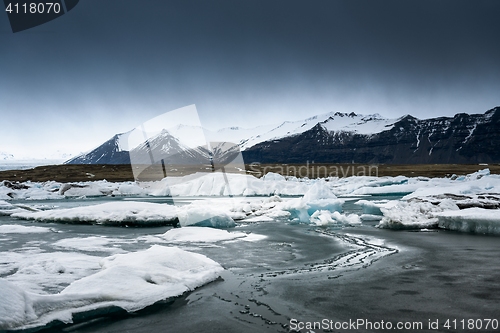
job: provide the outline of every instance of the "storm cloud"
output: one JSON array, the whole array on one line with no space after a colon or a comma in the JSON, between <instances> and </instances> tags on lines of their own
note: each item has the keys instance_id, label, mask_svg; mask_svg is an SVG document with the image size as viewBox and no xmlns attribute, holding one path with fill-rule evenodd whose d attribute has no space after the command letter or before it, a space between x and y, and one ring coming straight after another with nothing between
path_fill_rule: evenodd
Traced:
<instances>
[{"instance_id":1,"label":"storm cloud","mask_svg":"<svg viewBox=\"0 0 500 333\"><path fill-rule=\"evenodd\" d=\"M31 151L46 154L52 151L78 152L92 148L116 133L126 131L161 113L195 103L203 124L214 129L229 126L251 127L259 124L299 119L331 111L381 114L387 117L397 117L409 113L420 118L450 115L461 112L480 113L500 104L500 1L422 1L345 1L233 0L219 1L183 0L176 1L82 0L71 12L53 21L26 31L13 34L6 15L0 15L0 115L1 119L0 150L17 154Z\"/></svg>"}]
</instances>

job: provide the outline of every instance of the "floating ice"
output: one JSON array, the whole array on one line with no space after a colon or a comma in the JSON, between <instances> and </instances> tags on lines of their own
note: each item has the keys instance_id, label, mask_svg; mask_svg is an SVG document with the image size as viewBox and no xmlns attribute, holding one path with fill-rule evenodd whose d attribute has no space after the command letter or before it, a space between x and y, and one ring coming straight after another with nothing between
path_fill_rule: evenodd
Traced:
<instances>
[{"instance_id":1,"label":"floating ice","mask_svg":"<svg viewBox=\"0 0 500 333\"><path fill-rule=\"evenodd\" d=\"M165 240L171 242L214 242L230 240L247 237L247 234L240 232L229 232L225 230L201 227L184 227L169 230L164 235L158 236Z\"/></svg>"},{"instance_id":2,"label":"floating ice","mask_svg":"<svg viewBox=\"0 0 500 333\"><path fill-rule=\"evenodd\" d=\"M364 221L379 221L383 218L382 217L381 215L365 214L361 214L360 217L361 220Z\"/></svg>"},{"instance_id":3,"label":"floating ice","mask_svg":"<svg viewBox=\"0 0 500 333\"><path fill-rule=\"evenodd\" d=\"M200 205L188 205L180 208L178 214L178 219L181 226L198 226L203 227L226 228L235 227L235 222L226 211L208 204L202 204Z\"/></svg>"},{"instance_id":4,"label":"floating ice","mask_svg":"<svg viewBox=\"0 0 500 333\"><path fill-rule=\"evenodd\" d=\"M279 174L272 172L267 172L262 178L262 180L267 181L285 181L286 179L285 177Z\"/></svg>"},{"instance_id":5,"label":"floating ice","mask_svg":"<svg viewBox=\"0 0 500 333\"><path fill-rule=\"evenodd\" d=\"M441 227L448 229L482 233L496 233L497 227L494 217L500 206L500 176L490 174L489 170L485 169L462 177L442 178L431 179L426 186L422 186L410 194L405 196L395 207L379 207L385 217L379 222L379 227L399 229L420 229ZM475 207L480 210L469 210L468 207ZM369 203L359 202L369 208ZM497 208L493 210L486 210L482 208Z\"/></svg>"},{"instance_id":6,"label":"floating ice","mask_svg":"<svg viewBox=\"0 0 500 333\"><path fill-rule=\"evenodd\" d=\"M357 214L352 214L346 215L342 214L337 211L332 212L325 210L318 210L311 215L310 219L310 223L320 226L324 226L334 224L351 225L360 224L361 220Z\"/></svg>"},{"instance_id":7,"label":"floating ice","mask_svg":"<svg viewBox=\"0 0 500 333\"><path fill-rule=\"evenodd\" d=\"M453 211L449 211L434 213L434 215L438 220L438 227L440 228L459 231L486 234L500 234L500 210L492 210L480 208L468 208L463 210Z\"/></svg>"},{"instance_id":8,"label":"floating ice","mask_svg":"<svg viewBox=\"0 0 500 333\"><path fill-rule=\"evenodd\" d=\"M344 200L338 199L324 181L316 181L304 195L302 198L293 199L283 203L280 207L282 209L290 212L290 216L292 219L296 219L300 222L305 223L310 223L310 216L315 212L319 210L334 212L341 212Z\"/></svg>"},{"instance_id":9,"label":"floating ice","mask_svg":"<svg viewBox=\"0 0 500 333\"><path fill-rule=\"evenodd\" d=\"M36 200L58 199L65 198L58 194L57 190L60 184L52 181L39 183L26 182L21 183L15 186L10 185L9 186L10 182L5 182L0 183L0 199L5 200L17 199ZM56 185L56 188L53 186Z\"/></svg>"},{"instance_id":10,"label":"floating ice","mask_svg":"<svg viewBox=\"0 0 500 333\"><path fill-rule=\"evenodd\" d=\"M3 200L0 200L0 210L9 210L14 208L15 207L11 204Z\"/></svg>"},{"instance_id":11,"label":"floating ice","mask_svg":"<svg viewBox=\"0 0 500 333\"><path fill-rule=\"evenodd\" d=\"M177 222L177 207L171 205L144 202L124 201L118 202L111 202L90 206L78 207L66 209L58 209L35 212L26 212L16 213L11 216L28 220L33 220L45 222L80 223L115 225L163 225Z\"/></svg>"},{"instance_id":12,"label":"floating ice","mask_svg":"<svg viewBox=\"0 0 500 333\"><path fill-rule=\"evenodd\" d=\"M379 228L400 229L413 229L436 228L438 224L438 220L434 215L434 213L452 210L460 210L453 201L448 199L443 201L437 205L427 202L418 201L414 200L410 201L403 201L399 202L394 206L390 208L380 208L384 216L378 225Z\"/></svg>"},{"instance_id":13,"label":"floating ice","mask_svg":"<svg viewBox=\"0 0 500 333\"><path fill-rule=\"evenodd\" d=\"M106 237L90 236L92 237L83 237L67 238L59 240L53 243L52 246L58 248L91 252L101 252L120 253L124 253L125 251L118 247L116 244L125 242L124 240L108 238Z\"/></svg>"},{"instance_id":14,"label":"floating ice","mask_svg":"<svg viewBox=\"0 0 500 333\"><path fill-rule=\"evenodd\" d=\"M0 329L25 329L45 325L56 320L66 323L72 323L74 314L92 311L96 314L100 308L104 312L113 307L118 307L130 312L137 311L155 303L184 293L216 279L223 269L219 264L200 254L192 253L173 247L166 247L155 245L147 250L138 252L116 255L106 258L101 261L102 268L99 272L75 281L59 293L46 295L23 291L14 284L0 278Z\"/></svg>"},{"instance_id":15,"label":"floating ice","mask_svg":"<svg viewBox=\"0 0 500 333\"><path fill-rule=\"evenodd\" d=\"M31 301L26 293L15 285L9 282L4 279L0 278L0 329L12 329L18 327L27 322L34 320L36 316L31 305Z\"/></svg>"},{"instance_id":16,"label":"floating ice","mask_svg":"<svg viewBox=\"0 0 500 333\"><path fill-rule=\"evenodd\" d=\"M82 197L111 195L120 196L134 195L167 196L226 196L230 195L239 196L268 196L272 195L291 196L303 195L315 184L324 180L299 179L292 177L284 177L275 173L269 173L259 179L250 175L226 173L197 173L182 177L169 177L160 181L139 183L133 182L112 183L105 181L94 181L62 184L54 181L39 183L26 182L14 187L5 183L0 183L0 199L4 200L17 199L58 199L66 197ZM326 186L336 195L398 195L411 193L406 198L446 193L480 193L477 191L500 193L500 176L488 174L490 170L486 169L466 176L447 178L403 177L405 176L389 177L355 176L346 178L328 177Z\"/></svg>"},{"instance_id":17,"label":"floating ice","mask_svg":"<svg viewBox=\"0 0 500 333\"><path fill-rule=\"evenodd\" d=\"M455 179L441 178L437 178L432 181L434 186L422 187L416 190L412 193L404 197L405 200L413 198L438 196L447 194L460 195L471 195L483 193L500 193L500 175L489 175L489 169L485 169L469 175Z\"/></svg>"},{"instance_id":18,"label":"floating ice","mask_svg":"<svg viewBox=\"0 0 500 333\"><path fill-rule=\"evenodd\" d=\"M31 210L33 211L37 209L32 209L29 207L25 205L19 205L21 204L14 205L2 200L0 200L0 216L4 215L8 216L14 214L12 213L22 212L26 210Z\"/></svg>"},{"instance_id":19,"label":"floating ice","mask_svg":"<svg viewBox=\"0 0 500 333\"><path fill-rule=\"evenodd\" d=\"M44 252L40 250L37 252L30 251L24 252L2 252L0 258L0 275L25 291L42 294L60 292L63 288L76 280L94 273L100 269L99 261L103 258L84 254L72 252Z\"/></svg>"},{"instance_id":20,"label":"floating ice","mask_svg":"<svg viewBox=\"0 0 500 333\"><path fill-rule=\"evenodd\" d=\"M383 215L381 208L383 208L390 209L390 208L395 206L398 202L397 200L360 200L355 203L355 204L361 206L363 209L363 214L372 215Z\"/></svg>"},{"instance_id":21,"label":"floating ice","mask_svg":"<svg viewBox=\"0 0 500 333\"><path fill-rule=\"evenodd\" d=\"M277 218L288 217L290 213L282 209L283 203L284 202L282 198L276 195L275 195L268 198L255 200L255 198L250 199L234 200L230 207L230 213L233 217L238 215L238 219L246 222L269 221L273 221Z\"/></svg>"},{"instance_id":22,"label":"floating ice","mask_svg":"<svg viewBox=\"0 0 500 333\"><path fill-rule=\"evenodd\" d=\"M9 225L5 224L4 225L0 225L0 234L6 234L15 233L19 234L32 233L42 233L51 232L52 230L48 228L32 226L13 225Z\"/></svg>"}]
</instances>

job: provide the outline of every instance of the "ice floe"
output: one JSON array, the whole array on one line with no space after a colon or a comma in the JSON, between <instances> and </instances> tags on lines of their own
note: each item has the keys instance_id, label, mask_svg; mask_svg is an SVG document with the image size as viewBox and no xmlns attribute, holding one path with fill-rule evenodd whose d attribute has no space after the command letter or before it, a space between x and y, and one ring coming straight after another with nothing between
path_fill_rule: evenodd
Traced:
<instances>
[{"instance_id":1,"label":"ice floe","mask_svg":"<svg viewBox=\"0 0 500 333\"><path fill-rule=\"evenodd\" d=\"M260 179L250 175L213 173L198 173L182 177L170 177L154 182L130 182L112 183L105 181L84 182L64 184L56 182L34 183L30 182L15 184L3 181L0 185L0 214L38 221L50 221L68 223L89 223L119 225L139 225L146 226L179 222L183 226L204 226L220 228L234 227L238 221L259 222L280 220L319 224L357 224L356 217L342 215L343 206L348 197L403 196L401 200L360 200L356 203L362 207L363 213L359 214L362 221L381 219L379 227L400 229L437 227L437 218L432 214L475 207L493 209L500 209L500 175L490 175L488 168L468 175L443 178L409 177L384 177L356 176L343 178L331 177L324 179L314 179L286 177L273 173L268 173ZM129 201L66 209L51 209L39 212L37 207L7 202L13 199L31 200L37 198L77 198L91 196L129 196L142 197L171 196L176 204L186 197L204 197L198 202L177 206Z\"/></svg>"},{"instance_id":2,"label":"ice floe","mask_svg":"<svg viewBox=\"0 0 500 333\"><path fill-rule=\"evenodd\" d=\"M49 252L39 251L30 251L2 252L0 259L0 275L24 290L32 293L45 294L60 292L63 288L76 280L97 272L100 269L99 262L102 258L97 256L74 252L61 252L61 251Z\"/></svg>"},{"instance_id":3,"label":"ice floe","mask_svg":"<svg viewBox=\"0 0 500 333\"><path fill-rule=\"evenodd\" d=\"M224 241L247 237L247 234L242 232L229 232L225 230L215 229L211 228L197 227L187 227L183 228L171 229L164 234L157 237L160 237L169 242L213 242Z\"/></svg>"},{"instance_id":4,"label":"ice floe","mask_svg":"<svg viewBox=\"0 0 500 333\"><path fill-rule=\"evenodd\" d=\"M127 252L119 247L119 244L125 242L122 240L113 238L109 238L100 236L92 236L88 237L81 237L67 238L59 240L51 244L53 247L57 248L90 252L106 252L115 254L118 253L122 253Z\"/></svg>"},{"instance_id":5,"label":"ice floe","mask_svg":"<svg viewBox=\"0 0 500 333\"><path fill-rule=\"evenodd\" d=\"M310 223L315 225L322 226L332 225L336 224L347 225L353 225L361 223L360 217L356 214L352 214L346 215L342 214L337 211L331 212L327 210L317 210L311 215L310 219Z\"/></svg>"},{"instance_id":6,"label":"ice floe","mask_svg":"<svg viewBox=\"0 0 500 333\"><path fill-rule=\"evenodd\" d=\"M363 210L363 214L370 215L383 215L381 208L390 209L390 208L395 206L398 202L398 200L360 200L356 202L355 203L355 204L361 206Z\"/></svg>"},{"instance_id":7,"label":"ice floe","mask_svg":"<svg viewBox=\"0 0 500 333\"><path fill-rule=\"evenodd\" d=\"M444 200L437 205L431 203L412 200L413 201L401 201L390 208L380 208L384 216L378 225L379 228L402 229L410 229L437 228L438 220L434 215L434 213L452 210L460 210L452 200Z\"/></svg>"},{"instance_id":8,"label":"ice floe","mask_svg":"<svg viewBox=\"0 0 500 333\"><path fill-rule=\"evenodd\" d=\"M438 227L445 229L484 234L500 234L500 211L474 207L476 208L469 208L461 210L446 211L433 214L438 219Z\"/></svg>"},{"instance_id":9,"label":"ice floe","mask_svg":"<svg viewBox=\"0 0 500 333\"><path fill-rule=\"evenodd\" d=\"M489 192L500 193L500 177L496 175L490 175L489 170L485 169L469 175L446 178L408 177L401 176L389 177L355 176L343 178L329 177L325 179L299 179L295 177L286 177L270 172L260 179L250 175L213 173L197 173L182 177L167 177L160 181L148 182L125 182L115 183L104 181L92 181L72 183L46 182L28 182L17 184L6 182L0 183L0 200L22 199L27 200L41 199L52 199L109 196L171 196L175 197L190 196L203 196L207 197L220 196L295 196L304 195L315 183L324 182L336 196L401 195L407 194L411 197L426 196L447 193L459 194L476 193L477 188L485 189Z\"/></svg>"},{"instance_id":10,"label":"ice floe","mask_svg":"<svg viewBox=\"0 0 500 333\"><path fill-rule=\"evenodd\" d=\"M223 269L219 264L200 254L188 252L175 247L167 247L155 245L146 250L124 254L119 254L105 258L100 261L101 268L98 272L76 280L70 284L60 292L52 294L43 294L26 291L19 287L14 283L0 277L0 329L25 329L33 327L42 326L57 320L66 323L72 323L75 314L92 312L96 315L100 309L104 312L114 308L120 308L130 312L137 311L157 302L177 296L194 289L215 279L219 276Z\"/></svg>"},{"instance_id":11,"label":"ice floe","mask_svg":"<svg viewBox=\"0 0 500 333\"><path fill-rule=\"evenodd\" d=\"M125 201L117 201L88 206L70 208L66 209L57 209L34 212L20 212L12 214L12 217L29 220L45 222L76 223L101 224L110 225L162 225L176 223L178 208L172 205L143 202Z\"/></svg>"},{"instance_id":12,"label":"ice floe","mask_svg":"<svg viewBox=\"0 0 500 333\"><path fill-rule=\"evenodd\" d=\"M490 175L489 169L485 169L465 176L446 178L436 178L429 182L428 186L424 186L417 189L412 193L405 196L395 204L390 202L382 203L359 201L367 213L377 213L376 208L380 209L384 216L378 226L382 228L403 229L422 229L439 228L469 232L497 234L498 230L496 216L500 216L500 175Z\"/></svg>"},{"instance_id":13,"label":"ice floe","mask_svg":"<svg viewBox=\"0 0 500 333\"><path fill-rule=\"evenodd\" d=\"M40 227L32 226L26 226L18 225L2 224L4 225L0 225L0 234L9 234L13 233L17 234L38 233L42 233L51 232L53 231L49 228Z\"/></svg>"},{"instance_id":14,"label":"ice floe","mask_svg":"<svg viewBox=\"0 0 500 333\"><path fill-rule=\"evenodd\" d=\"M215 207L209 203L201 202L201 204L195 205L189 205L179 208L178 213L178 219L181 226L199 226L203 227L226 228L234 227L235 223L229 214L221 208Z\"/></svg>"}]
</instances>

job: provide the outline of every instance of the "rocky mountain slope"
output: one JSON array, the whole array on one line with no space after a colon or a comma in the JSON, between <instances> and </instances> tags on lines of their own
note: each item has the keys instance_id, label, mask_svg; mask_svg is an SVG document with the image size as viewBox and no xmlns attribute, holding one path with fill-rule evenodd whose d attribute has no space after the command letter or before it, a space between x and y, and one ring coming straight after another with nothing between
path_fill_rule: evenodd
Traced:
<instances>
[{"instance_id":1,"label":"rocky mountain slope","mask_svg":"<svg viewBox=\"0 0 500 333\"><path fill-rule=\"evenodd\" d=\"M422 120L408 115L399 119L385 129L377 133L365 134L347 130L333 131L328 130L328 124L332 119L317 123L313 128L300 134L280 138L257 144L247 149L243 153L246 163L257 161L263 163L303 163L312 161L326 163L394 163L401 164L446 163L485 163L500 162L500 124L500 106L488 111L484 114L458 114L453 117L444 117Z\"/></svg>"},{"instance_id":2,"label":"rocky mountain slope","mask_svg":"<svg viewBox=\"0 0 500 333\"><path fill-rule=\"evenodd\" d=\"M312 117L302 121L287 121L277 125L262 126L252 129L228 128L213 132L204 130L207 142L218 142L212 145L212 152L203 147L187 147L175 138L182 134L165 131L128 151L124 147L123 141L127 138L126 134L118 134L94 150L69 160L66 164L130 164L130 156L143 156L146 161L153 153L157 164L161 155L166 158L175 156L176 160L185 163L208 161L212 158L224 159L235 154L235 145L220 143L231 142L239 146L242 151L245 163L304 163L308 162L325 163L394 163L398 164L453 163L489 163L500 162L500 107L496 107L483 114L458 114L453 117L442 117L422 120L409 115L396 119L386 119L377 114L371 115L360 115L353 113L330 113ZM186 131L193 129L186 127Z\"/></svg>"}]
</instances>

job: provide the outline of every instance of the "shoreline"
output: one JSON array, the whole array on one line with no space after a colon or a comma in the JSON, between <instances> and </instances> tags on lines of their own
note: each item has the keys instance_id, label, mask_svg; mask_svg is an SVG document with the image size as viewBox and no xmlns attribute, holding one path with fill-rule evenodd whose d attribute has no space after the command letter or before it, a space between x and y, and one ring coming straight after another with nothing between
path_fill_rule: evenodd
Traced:
<instances>
[{"instance_id":1,"label":"shoreline","mask_svg":"<svg viewBox=\"0 0 500 333\"><path fill-rule=\"evenodd\" d=\"M378 164L340 164L306 163L304 164L245 164L246 173L259 177L269 172L301 178L306 177L310 178L337 177L341 178L355 176L395 176L418 177L450 177L454 174L459 175L466 175L489 167L491 174L500 174L500 164L424 164L418 165L410 164L406 165ZM131 165L82 165L62 164L54 165L39 166L31 169L19 170L10 170L0 171L0 181L22 182L29 181L35 182L56 181L64 183L71 182L79 182L103 180L114 182L135 181ZM199 171L206 171L204 167L196 168L186 168L185 172L176 170L168 173L167 176L181 176ZM143 180L155 180L147 177Z\"/></svg>"}]
</instances>

